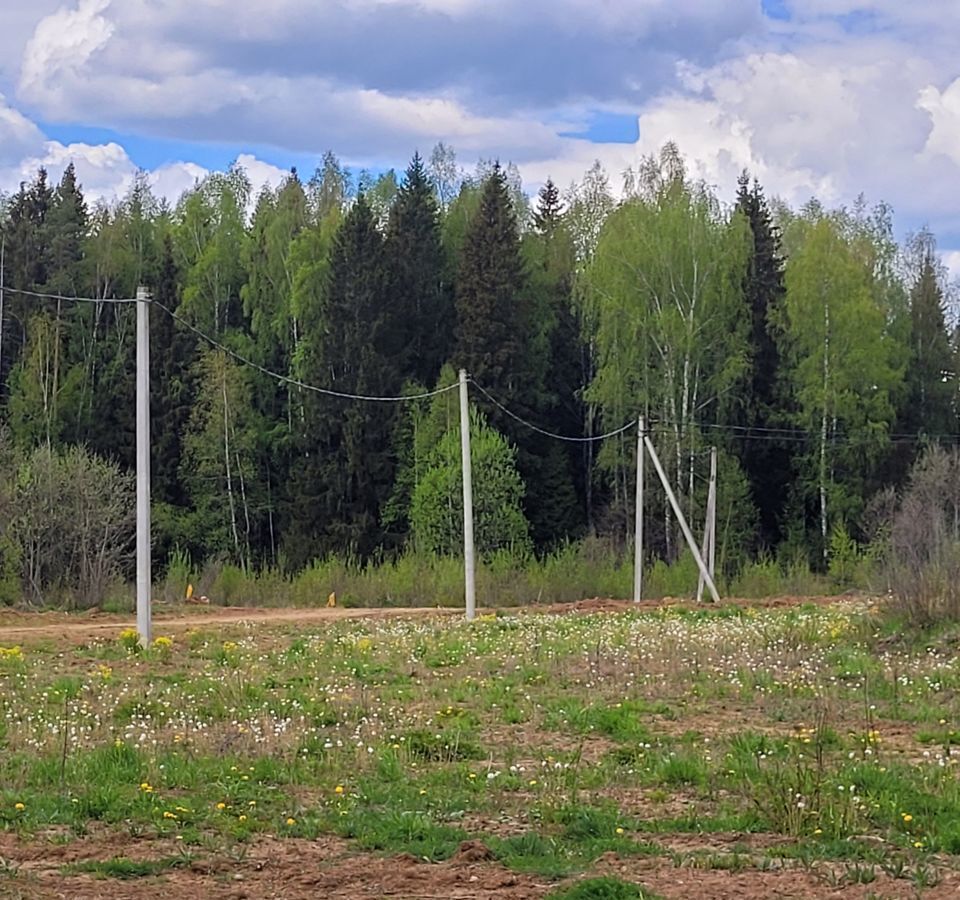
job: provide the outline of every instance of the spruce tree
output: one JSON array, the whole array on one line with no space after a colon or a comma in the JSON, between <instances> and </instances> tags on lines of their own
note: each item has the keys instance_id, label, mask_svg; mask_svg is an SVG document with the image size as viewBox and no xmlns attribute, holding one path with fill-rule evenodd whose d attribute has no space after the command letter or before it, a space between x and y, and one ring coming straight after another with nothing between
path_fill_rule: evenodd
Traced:
<instances>
[{"instance_id":1,"label":"spruce tree","mask_svg":"<svg viewBox=\"0 0 960 900\"><path fill-rule=\"evenodd\" d=\"M898 430L914 435L935 437L955 432L955 427L952 406L953 388L949 376L953 367L952 353L945 323L944 298L941 267L937 259L932 236L925 234L918 239L920 256L918 273L910 291L910 356L907 371L906 397L904 408L898 423Z\"/></svg>"},{"instance_id":2,"label":"spruce tree","mask_svg":"<svg viewBox=\"0 0 960 900\"><path fill-rule=\"evenodd\" d=\"M390 348L391 354L401 359L402 375L421 384L433 384L453 348L453 306L450 292L444 280L444 257L440 231L438 206L422 159L416 154L406 172L404 182L390 210L385 239L385 261L389 314L394 322L387 336L396 345Z\"/></svg>"},{"instance_id":3,"label":"spruce tree","mask_svg":"<svg viewBox=\"0 0 960 900\"><path fill-rule=\"evenodd\" d=\"M544 372L542 389L538 393L534 412L537 420L557 432L574 436L582 434L583 411L580 399L581 352L580 325L573 307L573 280L575 261L573 240L564 218L564 210L557 187L549 179L540 191L533 217L533 232L524 237L524 247L538 337L530 348L532 358L539 346L544 357L535 364ZM585 524L585 489L580 474L583 470L580 454L583 448L573 443L562 444L553 439L534 434L527 434L519 461L527 480L527 513L537 547L547 548L582 531Z\"/></svg>"},{"instance_id":4,"label":"spruce tree","mask_svg":"<svg viewBox=\"0 0 960 900\"><path fill-rule=\"evenodd\" d=\"M46 237L46 221L53 197L45 169L40 168L34 180L29 184L22 182L17 193L10 199L6 220L3 224L4 260L4 275L7 286L27 290L36 290L46 285L49 253ZM39 309L35 299L9 293L5 299L4 316L0 326L0 338L3 342L0 355L0 405L5 407L8 400L8 383L11 372L29 340L26 323Z\"/></svg>"},{"instance_id":5,"label":"spruce tree","mask_svg":"<svg viewBox=\"0 0 960 900\"><path fill-rule=\"evenodd\" d=\"M77 184L74 166L71 162L66 168L60 182L54 192L45 223L45 241L47 249L48 267L46 286L53 292L69 296L81 293L83 281L82 263L84 255L84 245L88 228L88 213L81 187Z\"/></svg>"},{"instance_id":6,"label":"spruce tree","mask_svg":"<svg viewBox=\"0 0 960 900\"><path fill-rule=\"evenodd\" d=\"M527 279L520 251L518 228L505 174L497 163L484 184L478 211L468 226L461 254L456 287L456 361L502 402L511 406L530 407L532 383L528 368L530 313L527 295ZM491 419L499 426L502 422L502 416L492 415Z\"/></svg>"},{"instance_id":7,"label":"spruce tree","mask_svg":"<svg viewBox=\"0 0 960 900\"><path fill-rule=\"evenodd\" d=\"M178 303L178 275L171 238L167 234L163 240L159 279L152 293L156 304L151 308L150 351L151 363L152 477L154 495L158 501L175 506L185 506L187 498L180 476L181 457L192 405L193 389L189 373L196 359L196 339L165 310L176 311Z\"/></svg>"},{"instance_id":8,"label":"spruce tree","mask_svg":"<svg viewBox=\"0 0 960 900\"><path fill-rule=\"evenodd\" d=\"M330 552L355 553L364 558L375 550L381 539L381 511L393 482L394 466L390 440L394 424L395 406L337 398L311 393L305 401L305 416L299 440L302 461L296 467L286 530L287 557L295 567ZM366 395L396 395L400 388L400 377L395 358L388 356L394 337L388 333L382 241L365 198L361 195L345 218L334 239L323 294L323 313L306 339L304 375L308 382L346 393Z\"/></svg>"},{"instance_id":9,"label":"spruce tree","mask_svg":"<svg viewBox=\"0 0 960 900\"><path fill-rule=\"evenodd\" d=\"M749 334L751 357L739 415L734 424L749 429L738 436L735 447L751 488L753 499L759 514L760 542L772 548L781 541L781 521L793 473L790 447L767 429L784 426L780 352L774 335L773 322L784 296L784 269L779 236L761 187L744 172L738 180L737 208L750 225L751 250L743 287L750 318Z\"/></svg>"},{"instance_id":10,"label":"spruce tree","mask_svg":"<svg viewBox=\"0 0 960 900\"><path fill-rule=\"evenodd\" d=\"M553 235L559 227L562 221L563 207L560 197L559 189L549 177L538 193L538 203L533 214L534 231L541 235L549 237Z\"/></svg>"}]
</instances>

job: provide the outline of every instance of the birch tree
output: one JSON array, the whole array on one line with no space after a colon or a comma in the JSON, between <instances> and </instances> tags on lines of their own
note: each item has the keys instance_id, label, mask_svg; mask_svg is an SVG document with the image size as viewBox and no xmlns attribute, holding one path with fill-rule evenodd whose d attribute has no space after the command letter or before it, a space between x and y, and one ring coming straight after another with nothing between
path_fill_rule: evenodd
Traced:
<instances>
[{"instance_id":1,"label":"birch tree","mask_svg":"<svg viewBox=\"0 0 960 900\"><path fill-rule=\"evenodd\" d=\"M809 507L815 506L821 556L826 559L831 528L849 521L862 505L865 479L887 448L895 409L894 395L903 381L902 353L891 330L883 286L875 278L871 260L862 253L856 235L850 233L843 215L827 215L813 208L795 226L796 248L786 265L783 340L798 408L797 423L814 436L809 446L803 490Z\"/></svg>"},{"instance_id":2,"label":"birch tree","mask_svg":"<svg viewBox=\"0 0 960 900\"><path fill-rule=\"evenodd\" d=\"M699 423L716 421L747 369L747 321L742 285L748 250L748 229L741 215L726 216L707 187L688 182L676 147L667 144L658 158L645 160L633 183L634 193L608 219L584 277L594 331L598 368L587 395L601 406L604 427L615 427L640 412L659 422L674 489L688 508L694 496L695 455L700 446ZM614 505L627 508L633 492L629 485L633 464L632 437L605 445L600 461L614 477ZM668 554L672 528L665 527Z\"/></svg>"},{"instance_id":3,"label":"birch tree","mask_svg":"<svg viewBox=\"0 0 960 900\"><path fill-rule=\"evenodd\" d=\"M194 510L194 541L209 555L226 554L242 563L249 563L255 521L250 488L256 483L253 448L256 430L253 426L248 372L220 350L209 350L202 355L196 367L197 397L191 415L189 430L184 442L183 480L188 486Z\"/></svg>"}]
</instances>

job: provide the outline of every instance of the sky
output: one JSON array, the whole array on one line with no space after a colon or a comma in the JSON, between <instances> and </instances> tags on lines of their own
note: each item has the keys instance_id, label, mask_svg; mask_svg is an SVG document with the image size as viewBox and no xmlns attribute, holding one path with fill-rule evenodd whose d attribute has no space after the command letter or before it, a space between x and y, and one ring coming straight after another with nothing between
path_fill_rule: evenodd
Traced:
<instances>
[{"instance_id":1,"label":"sky","mask_svg":"<svg viewBox=\"0 0 960 900\"><path fill-rule=\"evenodd\" d=\"M122 197L139 167L148 171L155 190L173 201L206 172L240 160L255 186L278 183L292 166L310 174L328 148L353 168L403 168L416 149L426 156L438 140L452 145L465 169L481 157L515 162L532 192L548 177L566 187L599 159L617 186L624 171L671 139L679 145L693 174L715 186L722 199L732 199L738 173L746 167L770 194L797 206L815 195L827 206L884 201L894 208L899 236L929 225L954 275L960 272L960 2L954 0L334 0L4 0L0 6L0 191L10 191L44 164L54 178L73 160L88 197Z\"/></svg>"}]
</instances>

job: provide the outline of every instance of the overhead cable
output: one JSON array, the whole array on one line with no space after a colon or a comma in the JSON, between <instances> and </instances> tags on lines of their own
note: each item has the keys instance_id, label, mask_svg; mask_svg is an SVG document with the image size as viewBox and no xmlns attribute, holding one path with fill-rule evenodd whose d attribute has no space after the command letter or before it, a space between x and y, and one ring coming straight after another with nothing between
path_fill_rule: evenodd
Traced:
<instances>
[{"instance_id":1,"label":"overhead cable","mask_svg":"<svg viewBox=\"0 0 960 900\"><path fill-rule=\"evenodd\" d=\"M156 306L213 347L225 353L241 364L252 368L269 377L297 388L322 395L358 401L383 403L392 402L405 402L425 399L446 393L459 388L456 383L442 388L410 395L379 396L339 391L309 384L292 377L275 372L251 360L208 335L186 319L157 301L152 299L151 305Z\"/></svg>"}]
</instances>

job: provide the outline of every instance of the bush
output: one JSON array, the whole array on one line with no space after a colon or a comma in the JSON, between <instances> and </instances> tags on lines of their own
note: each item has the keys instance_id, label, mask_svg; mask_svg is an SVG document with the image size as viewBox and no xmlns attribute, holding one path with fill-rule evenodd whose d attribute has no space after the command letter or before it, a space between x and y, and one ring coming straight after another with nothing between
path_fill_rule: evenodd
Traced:
<instances>
[{"instance_id":1,"label":"bush","mask_svg":"<svg viewBox=\"0 0 960 900\"><path fill-rule=\"evenodd\" d=\"M915 464L906 488L891 518L888 534L889 546L878 551L877 556L885 559L893 611L905 617L909 622L923 626L945 621L957 621L960 617L960 451L932 448Z\"/></svg>"},{"instance_id":2,"label":"bush","mask_svg":"<svg viewBox=\"0 0 960 900\"><path fill-rule=\"evenodd\" d=\"M77 607L96 606L123 572L135 531L135 498L133 477L122 472L116 464L102 459L80 446L61 451L40 446L17 465L13 512L3 536L10 548L3 557L20 559L19 573L26 596L37 604L66 601Z\"/></svg>"},{"instance_id":3,"label":"bush","mask_svg":"<svg viewBox=\"0 0 960 900\"><path fill-rule=\"evenodd\" d=\"M521 507L524 487L515 463L516 452L499 433L488 425L478 412L471 414L471 451L473 475L475 546L478 554L488 556L504 549L522 555L532 550L528 524ZM410 517L415 545L419 550L449 555L459 552L463 545L463 487L459 427L450 427L440 440L429 467L413 490Z\"/></svg>"}]
</instances>

